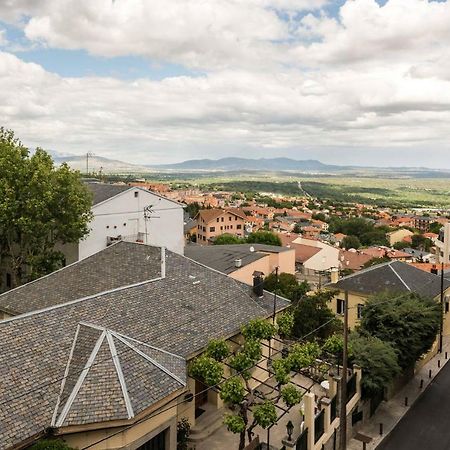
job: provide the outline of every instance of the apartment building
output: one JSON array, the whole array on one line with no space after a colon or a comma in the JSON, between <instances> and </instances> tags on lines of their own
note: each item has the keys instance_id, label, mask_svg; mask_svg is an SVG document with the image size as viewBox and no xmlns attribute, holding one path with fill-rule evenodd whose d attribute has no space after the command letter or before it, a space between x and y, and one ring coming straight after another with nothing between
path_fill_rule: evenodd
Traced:
<instances>
[{"instance_id":1,"label":"apartment building","mask_svg":"<svg viewBox=\"0 0 450 450\"><path fill-rule=\"evenodd\" d=\"M234 235L238 237L244 237L244 227L246 220L246 215L241 209L229 209L225 210L219 209L206 209L204 210L200 210L196 217L197 223L197 243L207 245L213 242L216 237L226 233Z\"/></svg>"}]
</instances>

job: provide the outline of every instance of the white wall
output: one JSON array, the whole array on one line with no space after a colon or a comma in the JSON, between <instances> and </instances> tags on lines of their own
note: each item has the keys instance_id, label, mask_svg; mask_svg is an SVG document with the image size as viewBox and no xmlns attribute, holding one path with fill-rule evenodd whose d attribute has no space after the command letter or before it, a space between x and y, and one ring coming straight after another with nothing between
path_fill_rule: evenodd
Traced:
<instances>
[{"instance_id":1,"label":"white wall","mask_svg":"<svg viewBox=\"0 0 450 450\"><path fill-rule=\"evenodd\" d=\"M90 225L91 230L89 234L79 245L79 259L84 258L105 248L108 236L131 236L140 233L146 233L147 238L144 242L151 245L164 246L170 250L180 254L184 254L183 207L173 201L163 198L143 189L133 188L114 197L96 205L92 209L94 217ZM153 212L148 220L144 221L144 207L151 205ZM136 197L134 192L138 193Z\"/></svg>"}]
</instances>

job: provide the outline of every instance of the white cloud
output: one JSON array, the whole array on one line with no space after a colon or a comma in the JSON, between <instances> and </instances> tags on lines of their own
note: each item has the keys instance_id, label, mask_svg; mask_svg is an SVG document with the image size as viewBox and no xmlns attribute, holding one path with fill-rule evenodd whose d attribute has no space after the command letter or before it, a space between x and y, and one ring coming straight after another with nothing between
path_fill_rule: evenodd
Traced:
<instances>
[{"instance_id":1,"label":"white cloud","mask_svg":"<svg viewBox=\"0 0 450 450\"><path fill-rule=\"evenodd\" d=\"M47 72L38 65L25 63L9 53L0 53L0 123L15 129L26 142L65 152L80 153L87 150L138 162L161 162L195 156L220 156L225 151L268 152L297 148L388 148L401 150L416 147L450 150L447 131L450 114L450 3L415 0L390 0L382 8L373 0L346 0L337 19L321 14L292 14L295 9L321 8L323 0L152 0L96 0L23 0L0 4L0 16L9 21L20 21L29 40L52 47L85 49L94 54L104 56L136 54L164 62L173 62L202 69L204 76L167 78L160 81L145 79L126 81L102 77L66 78ZM288 20L280 19L280 10L288 16Z\"/></svg>"}]
</instances>

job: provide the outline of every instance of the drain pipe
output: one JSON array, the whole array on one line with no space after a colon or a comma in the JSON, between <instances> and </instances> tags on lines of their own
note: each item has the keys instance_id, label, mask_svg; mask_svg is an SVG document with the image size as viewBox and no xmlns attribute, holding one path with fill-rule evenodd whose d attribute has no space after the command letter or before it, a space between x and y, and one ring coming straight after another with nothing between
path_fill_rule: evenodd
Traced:
<instances>
[{"instance_id":1,"label":"drain pipe","mask_svg":"<svg viewBox=\"0 0 450 450\"><path fill-rule=\"evenodd\" d=\"M162 246L161 249L161 277L163 280L166 276L166 250L164 246Z\"/></svg>"}]
</instances>

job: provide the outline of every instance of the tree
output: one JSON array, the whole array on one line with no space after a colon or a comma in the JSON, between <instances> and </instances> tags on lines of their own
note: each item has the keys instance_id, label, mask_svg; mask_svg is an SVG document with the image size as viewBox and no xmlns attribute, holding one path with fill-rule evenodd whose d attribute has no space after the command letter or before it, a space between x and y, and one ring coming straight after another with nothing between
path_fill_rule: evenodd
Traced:
<instances>
[{"instance_id":1,"label":"tree","mask_svg":"<svg viewBox=\"0 0 450 450\"><path fill-rule=\"evenodd\" d=\"M321 355L321 350L317 343L310 342L292 345L288 355L274 359L272 365L276 385L274 391L265 394L252 388L250 383L252 368L260 361L262 354L262 341L271 339L277 331L277 327L264 319L255 319L241 329L244 339L243 344L231 352L225 341L214 341L208 345L205 354L195 359L192 363L190 369L190 375L210 386L220 386L220 397L232 412L224 417L224 423L229 431L240 435L239 450L244 449L247 440L252 441L253 429L257 426L267 428L275 424L278 418L275 404L282 400L288 408L300 403L303 395L291 382L291 371L299 371L305 368L316 365L316 359ZM223 380L224 367L231 367L231 376ZM253 417L249 417L251 410Z\"/></svg>"},{"instance_id":2,"label":"tree","mask_svg":"<svg viewBox=\"0 0 450 450\"><path fill-rule=\"evenodd\" d=\"M258 231L249 234L246 240L249 243L256 243L270 245L278 246L282 246L281 240L278 236L271 232L267 231Z\"/></svg>"},{"instance_id":3,"label":"tree","mask_svg":"<svg viewBox=\"0 0 450 450\"><path fill-rule=\"evenodd\" d=\"M190 430L191 426L187 418L183 417L177 424L177 450L187 450L188 448L188 439L190 434Z\"/></svg>"},{"instance_id":4,"label":"tree","mask_svg":"<svg viewBox=\"0 0 450 450\"><path fill-rule=\"evenodd\" d=\"M411 238L412 241L411 246L412 248L417 249L423 251L429 251L432 246L433 246L433 241L432 243L431 239L425 237L425 236L418 234L420 235L413 235Z\"/></svg>"},{"instance_id":5,"label":"tree","mask_svg":"<svg viewBox=\"0 0 450 450\"><path fill-rule=\"evenodd\" d=\"M29 448L29 450L74 450L62 441L58 439L45 439L36 443Z\"/></svg>"},{"instance_id":6,"label":"tree","mask_svg":"<svg viewBox=\"0 0 450 450\"><path fill-rule=\"evenodd\" d=\"M430 350L438 332L442 313L440 304L433 299L424 297L412 292L401 294L396 294L385 292L369 298L362 311L362 317L360 325L361 330L392 345L397 352L399 365L403 369L411 368L421 356Z\"/></svg>"},{"instance_id":7,"label":"tree","mask_svg":"<svg viewBox=\"0 0 450 450\"><path fill-rule=\"evenodd\" d=\"M293 231L293 233L297 234L301 234L302 228L301 224L299 223L295 223L294 227L292 231Z\"/></svg>"},{"instance_id":8,"label":"tree","mask_svg":"<svg viewBox=\"0 0 450 450\"><path fill-rule=\"evenodd\" d=\"M336 292L332 290L327 291L319 291L313 295L303 297L292 306L292 312L294 316L293 336L299 338L307 335L319 327L322 327L313 335L311 335L311 339L316 337L320 340L323 340L342 328L342 324L340 320L336 318L334 314L328 306L329 302L334 298Z\"/></svg>"},{"instance_id":9,"label":"tree","mask_svg":"<svg viewBox=\"0 0 450 450\"><path fill-rule=\"evenodd\" d=\"M299 284L295 276L295 275L283 272L278 275L278 281L275 273L270 274L265 278L264 283L264 289L271 292L275 292L279 295L284 297L290 300L297 300L299 299L308 292L310 288L308 283L305 281Z\"/></svg>"},{"instance_id":10,"label":"tree","mask_svg":"<svg viewBox=\"0 0 450 450\"><path fill-rule=\"evenodd\" d=\"M356 364L362 368L362 375L361 385L364 395L369 396L381 391L391 383L395 376L399 374L401 370L398 361L397 354L393 346L387 342L369 335L365 336L355 332L350 334L349 342L350 354L350 360L352 364Z\"/></svg>"},{"instance_id":11,"label":"tree","mask_svg":"<svg viewBox=\"0 0 450 450\"><path fill-rule=\"evenodd\" d=\"M342 239L341 243L341 247L347 250L352 248L356 249L360 248L361 244L360 240L355 236L349 235L351 236L346 236Z\"/></svg>"},{"instance_id":12,"label":"tree","mask_svg":"<svg viewBox=\"0 0 450 450\"><path fill-rule=\"evenodd\" d=\"M12 270L12 281L14 286L51 272L63 264L63 254L55 249L55 244L76 243L89 232L88 225L91 219L92 199L78 172L73 171L65 164L59 167L54 166L51 156L39 147L32 155L15 136L13 132L0 128L0 241L2 252L2 257L6 259Z\"/></svg>"},{"instance_id":13,"label":"tree","mask_svg":"<svg viewBox=\"0 0 450 450\"><path fill-rule=\"evenodd\" d=\"M441 229L443 226L441 223L437 222L432 222L429 226L429 232L432 233L439 234Z\"/></svg>"},{"instance_id":14,"label":"tree","mask_svg":"<svg viewBox=\"0 0 450 450\"><path fill-rule=\"evenodd\" d=\"M375 257L366 262L363 266L363 268L367 268L380 264L386 263L391 261L389 257L385 256L383 257L378 257L380 258Z\"/></svg>"},{"instance_id":15,"label":"tree","mask_svg":"<svg viewBox=\"0 0 450 450\"><path fill-rule=\"evenodd\" d=\"M236 244L240 244L245 242L245 240L234 235L228 233L224 233L216 237L213 242L214 245L223 245Z\"/></svg>"},{"instance_id":16,"label":"tree","mask_svg":"<svg viewBox=\"0 0 450 450\"><path fill-rule=\"evenodd\" d=\"M202 208L200 204L197 202L192 202L194 203L187 204L185 208L186 213L188 214L190 218L194 218Z\"/></svg>"},{"instance_id":17,"label":"tree","mask_svg":"<svg viewBox=\"0 0 450 450\"><path fill-rule=\"evenodd\" d=\"M402 241L394 243L393 248L397 250L402 250L409 247L410 245L409 243L404 241Z\"/></svg>"}]
</instances>

